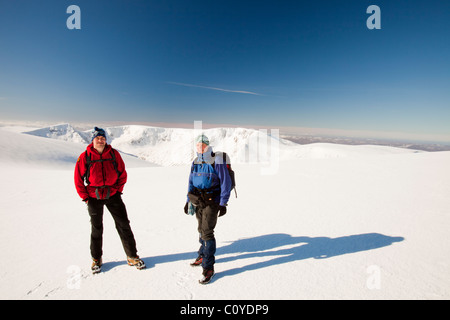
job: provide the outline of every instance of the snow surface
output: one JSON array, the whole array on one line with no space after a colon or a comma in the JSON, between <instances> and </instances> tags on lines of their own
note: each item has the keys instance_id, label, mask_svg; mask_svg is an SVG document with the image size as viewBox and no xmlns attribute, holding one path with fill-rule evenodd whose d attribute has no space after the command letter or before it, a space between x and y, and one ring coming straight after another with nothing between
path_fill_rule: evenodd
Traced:
<instances>
[{"instance_id":1,"label":"snow surface","mask_svg":"<svg viewBox=\"0 0 450 320\"><path fill-rule=\"evenodd\" d=\"M89 247L90 223L85 204L77 196L73 182L73 168L79 154L83 152L89 140L89 132L80 132L67 124L34 130L12 127L0 128L1 217L0 246L3 258L0 262L0 299L348 299L450 299L450 243L447 238L450 227L450 152L432 153L378 146L352 146L328 144L299 145L280 139L273 146L279 146L279 162L272 174L261 174L268 163L247 161L252 140L262 132L241 128L225 128L205 130L215 148L230 153L237 179L238 199L232 194L227 214L219 219L216 229L217 246L216 275L212 283L204 286L198 284L202 269L189 267L198 249L196 219L183 213L193 142L193 130L133 126L107 127L109 143L122 152L129 177L123 196L141 257L148 267L140 271L128 266L112 218L105 208L103 273L91 275Z\"/></svg>"}]
</instances>

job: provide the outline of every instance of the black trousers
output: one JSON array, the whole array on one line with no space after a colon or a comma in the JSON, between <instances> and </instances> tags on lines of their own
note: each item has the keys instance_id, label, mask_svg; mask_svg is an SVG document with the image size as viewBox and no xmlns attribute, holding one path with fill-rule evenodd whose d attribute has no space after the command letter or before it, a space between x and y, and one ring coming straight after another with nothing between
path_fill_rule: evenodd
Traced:
<instances>
[{"instance_id":1,"label":"black trousers","mask_svg":"<svg viewBox=\"0 0 450 320\"><path fill-rule=\"evenodd\" d=\"M196 216L198 223L199 241L201 245L198 251L198 255L203 257L202 266L204 270L209 270L214 268L215 260L216 244L216 240L214 234L214 229L216 225L218 216L219 206L216 202L205 207L198 206L196 212Z\"/></svg>"},{"instance_id":2,"label":"black trousers","mask_svg":"<svg viewBox=\"0 0 450 320\"><path fill-rule=\"evenodd\" d=\"M88 211L90 216L91 226L91 234L90 249L92 258L97 259L101 258L103 253L102 251L103 235L103 213L105 204L115 221L115 225L123 246L126 255L130 257L137 257L137 252L135 239L132 232L125 205L122 200L120 193L116 193L111 198L104 200L100 200L93 198L89 198L88 205Z\"/></svg>"},{"instance_id":3,"label":"black trousers","mask_svg":"<svg viewBox=\"0 0 450 320\"><path fill-rule=\"evenodd\" d=\"M216 240L214 234L214 229L217 223L219 208L219 204L212 201L205 201L203 197L199 194L189 193L188 196L190 200L196 206L196 216L198 223L199 241L201 245L198 251L198 255L202 257L202 266L204 270L209 270L214 268L216 247Z\"/></svg>"},{"instance_id":4,"label":"black trousers","mask_svg":"<svg viewBox=\"0 0 450 320\"><path fill-rule=\"evenodd\" d=\"M217 223L219 206L216 202L211 204L204 207L198 206L196 210L196 216L198 223L198 231L202 240L210 240L214 239L214 229Z\"/></svg>"}]
</instances>

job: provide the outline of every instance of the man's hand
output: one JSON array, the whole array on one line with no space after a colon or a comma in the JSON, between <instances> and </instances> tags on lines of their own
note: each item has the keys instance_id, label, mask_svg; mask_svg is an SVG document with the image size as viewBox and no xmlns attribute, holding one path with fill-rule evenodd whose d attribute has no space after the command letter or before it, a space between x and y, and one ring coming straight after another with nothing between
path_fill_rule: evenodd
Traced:
<instances>
[{"instance_id":1,"label":"man's hand","mask_svg":"<svg viewBox=\"0 0 450 320\"><path fill-rule=\"evenodd\" d=\"M219 217L220 217L226 214L227 210L226 206L219 206Z\"/></svg>"}]
</instances>

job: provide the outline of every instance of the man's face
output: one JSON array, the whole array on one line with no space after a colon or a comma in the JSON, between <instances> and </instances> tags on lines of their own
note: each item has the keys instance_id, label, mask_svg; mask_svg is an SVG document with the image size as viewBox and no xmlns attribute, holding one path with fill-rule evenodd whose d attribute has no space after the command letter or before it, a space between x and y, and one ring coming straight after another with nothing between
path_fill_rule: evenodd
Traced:
<instances>
[{"instance_id":1,"label":"man's face","mask_svg":"<svg viewBox=\"0 0 450 320\"><path fill-rule=\"evenodd\" d=\"M93 139L93 145L95 149L103 149L105 147L106 143L106 138L102 136L98 136Z\"/></svg>"},{"instance_id":2,"label":"man's face","mask_svg":"<svg viewBox=\"0 0 450 320\"><path fill-rule=\"evenodd\" d=\"M204 153L208 146L209 145L200 142L196 144L197 151L198 153L203 154Z\"/></svg>"}]
</instances>

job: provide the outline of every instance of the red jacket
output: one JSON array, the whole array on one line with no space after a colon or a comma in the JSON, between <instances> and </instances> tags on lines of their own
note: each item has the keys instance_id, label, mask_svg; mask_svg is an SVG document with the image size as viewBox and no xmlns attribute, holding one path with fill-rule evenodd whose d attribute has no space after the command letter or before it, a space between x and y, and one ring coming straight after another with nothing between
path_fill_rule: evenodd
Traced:
<instances>
[{"instance_id":1,"label":"red jacket","mask_svg":"<svg viewBox=\"0 0 450 320\"><path fill-rule=\"evenodd\" d=\"M125 165L118 151L112 148L110 145L106 144L104 151L101 155L94 149L92 142L79 157L75 167L74 180L76 189L80 197L85 201L90 197L92 198L105 199L109 196L113 196L116 192L122 193L125 184L127 180L127 173L125 169ZM87 168L87 161L86 152L92 161L90 167L88 178L89 183L85 186L84 178ZM114 155L115 161L112 160Z\"/></svg>"}]
</instances>

